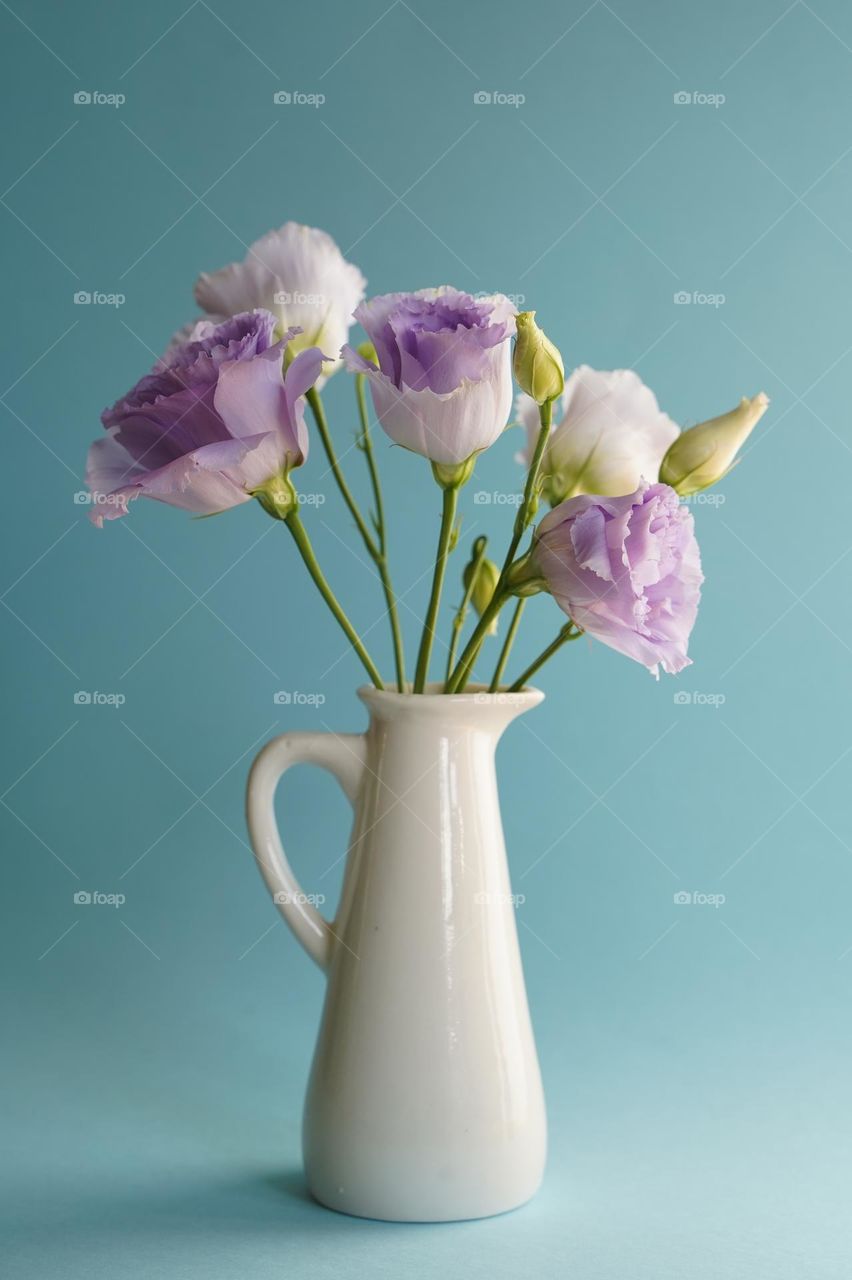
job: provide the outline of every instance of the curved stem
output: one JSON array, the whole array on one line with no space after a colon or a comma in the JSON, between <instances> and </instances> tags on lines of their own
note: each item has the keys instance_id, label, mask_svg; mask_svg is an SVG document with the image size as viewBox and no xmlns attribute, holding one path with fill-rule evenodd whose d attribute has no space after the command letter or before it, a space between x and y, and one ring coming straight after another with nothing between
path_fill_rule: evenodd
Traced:
<instances>
[{"instance_id":1,"label":"curved stem","mask_svg":"<svg viewBox=\"0 0 852 1280\"><path fill-rule=\"evenodd\" d=\"M482 535L474 545L474 552L469 580L460 605L453 620L446 672L445 681L448 681L452 672L458 643L476 583L476 579L486 551L488 539Z\"/></svg>"},{"instance_id":2,"label":"curved stem","mask_svg":"<svg viewBox=\"0 0 852 1280\"><path fill-rule=\"evenodd\" d=\"M357 374L355 380L357 400L361 427L360 445L365 455L372 485L376 510L376 525L379 544L379 556L373 556L380 576L387 606L391 629L398 691L405 692L405 668L403 642L396 599L390 576L387 560L386 525L383 500L378 469L373 449L365 393L365 375Z\"/></svg>"},{"instance_id":3,"label":"curved stem","mask_svg":"<svg viewBox=\"0 0 852 1280\"><path fill-rule=\"evenodd\" d=\"M429 663L452 533L455 520L458 497L458 486L452 485L443 489L443 501L441 525L432 586L417 662L413 692L422 694L427 679Z\"/></svg>"},{"instance_id":4,"label":"curved stem","mask_svg":"<svg viewBox=\"0 0 852 1280\"><path fill-rule=\"evenodd\" d=\"M311 408L320 437L328 459L329 465L339 489L369 553L374 560L382 553L369 529L344 477L331 439L327 421L321 399L316 389L312 387L306 394L306 399Z\"/></svg>"},{"instance_id":5,"label":"curved stem","mask_svg":"<svg viewBox=\"0 0 852 1280\"><path fill-rule=\"evenodd\" d=\"M489 692L495 692L499 689L500 683L524 609L527 600L522 597L518 599L516 607L489 687Z\"/></svg>"},{"instance_id":6,"label":"curved stem","mask_svg":"<svg viewBox=\"0 0 852 1280\"><path fill-rule=\"evenodd\" d=\"M552 419L552 401L539 406L540 429L531 463L527 475L522 501L515 519L512 537L502 569L490 604L481 617L447 686L446 692L459 692L463 690L489 627L508 598L506 582L519 545L526 529L533 517L538 478L546 446L549 438Z\"/></svg>"},{"instance_id":7,"label":"curved stem","mask_svg":"<svg viewBox=\"0 0 852 1280\"><path fill-rule=\"evenodd\" d=\"M360 638L337 600L318 563L310 540L301 520L298 507L291 511L285 522L296 543L305 565L328 606L355 650L376 688L382 690L384 686L377 669L370 658Z\"/></svg>"},{"instance_id":8,"label":"curved stem","mask_svg":"<svg viewBox=\"0 0 852 1280\"><path fill-rule=\"evenodd\" d=\"M516 692L521 690L532 676L566 643L580 637L583 633L582 629L576 628L570 620L562 629L554 640L527 668L510 687L510 692Z\"/></svg>"},{"instance_id":9,"label":"curved stem","mask_svg":"<svg viewBox=\"0 0 852 1280\"><path fill-rule=\"evenodd\" d=\"M372 444L365 390L365 374L356 374L355 379L356 397L361 427L361 434L359 444L365 454L373 491L376 508L376 526L380 549L383 554L386 550L386 530L383 499L378 471Z\"/></svg>"}]
</instances>

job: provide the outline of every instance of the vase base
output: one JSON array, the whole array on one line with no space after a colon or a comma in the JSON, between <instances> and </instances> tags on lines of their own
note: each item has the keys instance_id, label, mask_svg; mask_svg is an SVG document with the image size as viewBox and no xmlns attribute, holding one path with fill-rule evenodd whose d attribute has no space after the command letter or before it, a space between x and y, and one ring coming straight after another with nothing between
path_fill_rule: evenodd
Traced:
<instances>
[{"instance_id":1,"label":"vase base","mask_svg":"<svg viewBox=\"0 0 852 1280\"><path fill-rule=\"evenodd\" d=\"M403 1196L394 1204L370 1203L368 1199L355 1195L348 1195L342 1190L336 1194L326 1194L309 1185L309 1191L318 1204L337 1213L369 1220L406 1223L432 1223L469 1221L499 1216L521 1208L532 1200L539 1189L540 1183L530 1190L520 1195L499 1200L483 1201L472 1199L465 1203L459 1198L455 1205L446 1204L418 1207Z\"/></svg>"}]
</instances>

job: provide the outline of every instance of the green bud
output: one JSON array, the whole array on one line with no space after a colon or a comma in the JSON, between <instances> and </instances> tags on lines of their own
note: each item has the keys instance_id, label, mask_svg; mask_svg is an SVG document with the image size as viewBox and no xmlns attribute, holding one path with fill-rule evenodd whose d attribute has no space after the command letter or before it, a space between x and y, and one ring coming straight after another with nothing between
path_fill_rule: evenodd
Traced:
<instances>
[{"instance_id":1,"label":"green bud","mask_svg":"<svg viewBox=\"0 0 852 1280\"><path fill-rule=\"evenodd\" d=\"M546 581L541 575L534 558L535 545L523 556L514 562L507 577L506 586L513 595L524 598L543 592L549 592L549 587Z\"/></svg>"},{"instance_id":2,"label":"green bud","mask_svg":"<svg viewBox=\"0 0 852 1280\"><path fill-rule=\"evenodd\" d=\"M529 311L517 314L516 321L517 334L514 351L514 375L521 389L540 405L553 400L561 394L564 388L564 368L561 354L535 322L535 312Z\"/></svg>"},{"instance_id":3,"label":"green bud","mask_svg":"<svg viewBox=\"0 0 852 1280\"><path fill-rule=\"evenodd\" d=\"M473 454L463 462L456 464L444 464L432 462L432 472L437 483L443 488L461 488L469 479L473 472L477 455Z\"/></svg>"},{"instance_id":4,"label":"green bud","mask_svg":"<svg viewBox=\"0 0 852 1280\"><path fill-rule=\"evenodd\" d=\"M659 476L660 481L671 486L682 496L690 496L706 489L724 477L737 462L736 455L769 405L769 398L762 392L751 399L743 398L738 407L728 413L702 423L681 433L669 448L662 461Z\"/></svg>"},{"instance_id":5,"label":"green bud","mask_svg":"<svg viewBox=\"0 0 852 1280\"><path fill-rule=\"evenodd\" d=\"M379 362L376 350L373 344L366 340L357 347L357 353L364 359L377 367L379 366Z\"/></svg>"},{"instance_id":6,"label":"green bud","mask_svg":"<svg viewBox=\"0 0 852 1280\"><path fill-rule=\"evenodd\" d=\"M476 612L481 617L491 602L501 572L496 564L486 557L476 564L476 555L466 566L463 573L463 584L466 592L473 584L470 598ZM496 634L498 621L495 617L488 630L488 634Z\"/></svg>"},{"instance_id":7,"label":"green bud","mask_svg":"<svg viewBox=\"0 0 852 1280\"><path fill-rule=\"evenodd\" d=\"M271 517L282 520L286 520L293 510L298 507L298 499L295 488L288 475L277 475L266 481L264 485L253 491L251 496L255 497L263 508Z\"/></svg>"}]
</instances>

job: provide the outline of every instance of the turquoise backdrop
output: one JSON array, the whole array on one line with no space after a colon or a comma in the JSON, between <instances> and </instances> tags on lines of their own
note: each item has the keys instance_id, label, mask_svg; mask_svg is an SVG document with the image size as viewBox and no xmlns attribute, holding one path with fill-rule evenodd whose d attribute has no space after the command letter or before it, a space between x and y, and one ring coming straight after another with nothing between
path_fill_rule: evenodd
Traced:
<instances>
[{"instance_id":1,"label":"turquoise backdrop","mask_svg":"<svg viewBox=\"0 0 852 1280\"><path fill-rule=\"evenodd\" d=\"M3 950L8 1121L2 1204L8 1275L20 1279L428 1276L827 1280L849 1276L850 967L852 963L849 680L852 621L848 380L852 371L852 8L840 0L602 0L330 4L5 0L1 5L4 113L4 569ZM442 283L521 296L574 364L635 367L676 421L689 425L765 389L773 404L715 502L694 504L707 580L688 672L656 683L638 666L599 646L573 645L541 675L547 703L506 735L498 764L528 986L549 1103L552 1151L546 1184L532 1205L501 1219L441 1228L388 1226L331 1215L306 1198L300 1175L299 1118L323 982L277 918L246 848L241 802L248 762L263 740L288 728L360 729L359 668L326 617L283 531L251 505L202 523L150 502L99 533L76 497L100 410L134 382L193 309L195 275L242 257L248 242L289 218L327 228L378 293ZM395 570L412 652L437 530L438 496L425 464L380 439ZM281 787L290 853L307 889L334 901L349 813L332 780L301 769ZM328 500L309 515L318 551L387 671L391 660L377 589L316 450L303 482ZM505 539L520 435L510 431L481 461L466 494L464 535ZM529 606L515 666L546 644L560 616L544 597ZM338 374L326 396L341 451L353 439L352 385ZM78 892L124 896L120 905L74 903ZM355 488L366 498L359 454L346 457ZM457 555L442 621L459 597Z\"/></svg>"}]
</instances>

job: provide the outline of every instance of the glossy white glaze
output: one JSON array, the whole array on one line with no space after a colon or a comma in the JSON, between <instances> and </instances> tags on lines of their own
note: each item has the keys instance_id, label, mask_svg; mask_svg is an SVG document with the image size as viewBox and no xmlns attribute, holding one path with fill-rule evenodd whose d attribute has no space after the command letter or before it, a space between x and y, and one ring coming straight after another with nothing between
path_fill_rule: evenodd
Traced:
<instances>
[{"instance_id":1,"label":"glossy white glaze","mask_svg":"<svg viewBox=\"0 0 852 1280\"><path fill-rule=\"evenodd\" d=\"M303 1136L307 1180L315 1197L333 1209L361 1216L404 1221L441 1221L494 1215L518 1206L533 1195L541 1181L547 1144L544 1104L524 985L497 793L494 752L505 726L544 697L532 688L518 694L402 695L365 688L358 692L371 713L367 735L285 734L263 748L248 780L248 822L259 865L286 921L328 977L327 995L307 1094ZM355 817L338 913L330 924L306 901L282 851L273 808L276 781L290 764L308 761L332 771L354 805Z\"/></svg>"}]
</instances>

